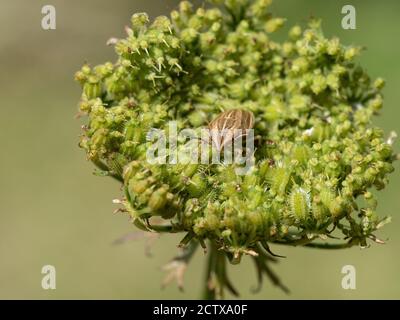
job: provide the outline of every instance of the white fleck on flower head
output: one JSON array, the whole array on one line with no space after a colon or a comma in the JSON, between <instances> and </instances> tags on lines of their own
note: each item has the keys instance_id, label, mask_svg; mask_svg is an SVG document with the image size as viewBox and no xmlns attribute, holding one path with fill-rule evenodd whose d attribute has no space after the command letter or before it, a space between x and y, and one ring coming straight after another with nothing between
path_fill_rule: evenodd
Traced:
<instances>
[{"instance_id":1,"label":"white fleck on flower head","mask_svg":"<svg viewBox=\"0 0 400 320\"><path fill-rule=\"evenodd\" d=\"M300 187L298 190L300 192L305 196L306 200L306 201L308 208L311 208L311 199L310 192Z\"/></svg>"},{"instance_id":2,"label":"white fleck on flower head","mask_svg":"<svg viewBox=\"0 0 400 320\"><path fill-rule=\"evenodd\" d=\"M313 128L315 127L312 127L308 129L303 132L303 135L310 136L312 135L315 129Z\"/></svg>"},{"instance_id":3,"label":"white fleck on flower head","mask_svg":"<svg viewBox=\"0 0 400 320\"><path fill-rule=\"evenodd\" d=\"M393 145L393 144L395 140L398 136L396 132L395 131L391 131L388 138L386 142L389 145Z\"/></svg>"}]
</instances>

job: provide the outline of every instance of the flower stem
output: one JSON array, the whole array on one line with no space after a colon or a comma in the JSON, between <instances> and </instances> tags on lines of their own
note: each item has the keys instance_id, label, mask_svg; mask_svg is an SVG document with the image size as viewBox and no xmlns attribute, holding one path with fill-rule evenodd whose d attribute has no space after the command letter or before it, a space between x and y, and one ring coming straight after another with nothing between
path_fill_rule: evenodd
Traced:
<instances>
[{"instance_id":1,"label":"flower stem","mask_svg":"<svg viewBox=\"0 0 400 320\"><path fill-rule=\"evenodd\" d=\"M215 290L211 287L212 275L215 264L216 256L216 248L211 243L210 248L210 252L208 253L208 257L206 267L206 271L202 297L203 300L212 300L216 299L216 297Z\"/></svg>"},{"instance_id":2,"label":"flower stem","mask_svg":"<svg viewBox=\"0 0 400 320\"><path fill-rule=\"evenodd\" d=\"M209 250L210 248L207 264L206 274L204 287L203 292L203 299L207 300L222 299L224 298L224 291L225 289L235 296L238 296L238 292L234 287L228 277L227 272L227 258L226 253L218 248L216 244L210 241Z\"/></svg>"}]
</instances>

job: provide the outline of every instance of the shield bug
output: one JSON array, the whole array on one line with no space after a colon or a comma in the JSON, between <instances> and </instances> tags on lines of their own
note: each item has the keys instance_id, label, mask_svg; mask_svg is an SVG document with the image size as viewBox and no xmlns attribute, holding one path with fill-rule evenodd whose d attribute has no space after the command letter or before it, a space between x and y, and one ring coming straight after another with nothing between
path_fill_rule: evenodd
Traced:
<instances>
[{"instance_id":1,"label":"shield bug","mask_svg":"<svg viewBox=\"0 0 400 320\"><path fill-rule=\"evenodd\" d=\"M236 139L247 135L247 130L253 129L254 123L254 116L252 112L239 109L232 109L221 113L215 119L210 122L208 126L208 130L210 131L211 139L216 148L220 150L228 144L236 140Z\"/></svg>"}]
</instances>

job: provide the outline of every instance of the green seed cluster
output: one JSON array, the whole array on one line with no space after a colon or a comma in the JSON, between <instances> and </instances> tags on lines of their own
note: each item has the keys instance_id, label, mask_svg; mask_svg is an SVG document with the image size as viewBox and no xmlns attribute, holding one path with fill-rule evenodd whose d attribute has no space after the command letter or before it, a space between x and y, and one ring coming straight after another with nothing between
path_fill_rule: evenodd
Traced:
<instances>
[{"instance_id":1,"label":"green seed cluster","mask_svg":"<svg viewBox=\"0 0 400 320\"><path fill-rule=\"evenodd\" d=\"M335 229L340 231L350 245L366 245L367 238L376 239L372 233L387 221L379 219L376 213L377 202L370 190L385 188L395 158L390 139L386 141L382 130L372 125L371 120L382 108L383 100L381 92L384 83L382 79L373 80L353 61L361 49L342 45L337 38L327 39L322 33L319 21L312 19L303 31L299 26L291 27L286 42L273 41L273 33L284 24L284 19L273 17L268 10L270 0L214 0L212 7L195 9L186 0L168 17L158 17L152 23L145 13L133 14L126 39L114 40L118 60L91 68L86 64L75 74L83 89L79 110L89 116L79 145L86 150L89 159L100 168L99 173L115 177L123 183L125 194L121 202L137 226L145 230L161 232L186 232L181 244L186 244L193 239L213 241L234 260L244 253L256 254L266 243L307 244L318 238L325 239ZM145 138L151 127L167 131L169 121L176 121L179 129L204 127L222 111L235 108L251 111L255 117L255 165L248 175L240 176L235 173L235 165L211 164L150 164L146 159L146 151L151 145ZM164 222L156 224L152 221L159 216Z\"/></svg>"}]
</instances>

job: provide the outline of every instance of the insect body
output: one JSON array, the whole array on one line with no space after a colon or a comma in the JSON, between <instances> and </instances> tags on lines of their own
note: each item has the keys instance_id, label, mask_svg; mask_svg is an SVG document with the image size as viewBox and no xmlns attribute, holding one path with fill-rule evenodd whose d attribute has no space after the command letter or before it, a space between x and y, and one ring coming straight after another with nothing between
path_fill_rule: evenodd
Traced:
<instances>
[{"instance_id":1,"label":"insect body","mask_svg":"<svg viewBox=\"0 0 400 320\"><path fill-rule=\"evenodd\" d=\"M239 109L232 109L222 113L215 118L208 126L213 144L214 144L219 151L225 146L238 138L246 135L248 130L252 129L254 125L254 116L252 112Z\"/></svg>"}]
</instances>

